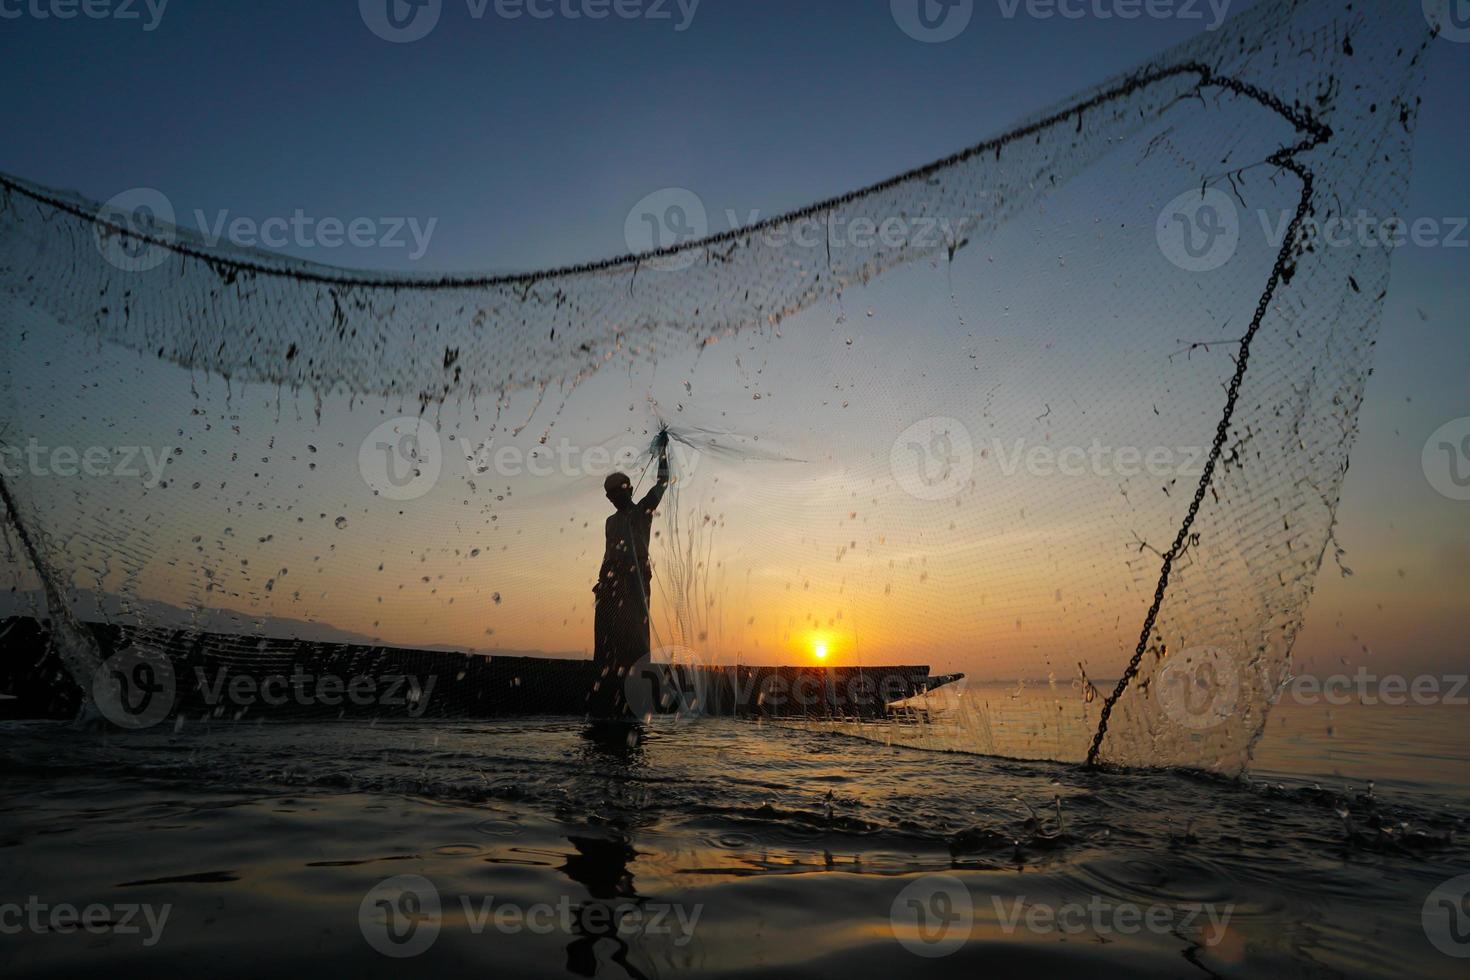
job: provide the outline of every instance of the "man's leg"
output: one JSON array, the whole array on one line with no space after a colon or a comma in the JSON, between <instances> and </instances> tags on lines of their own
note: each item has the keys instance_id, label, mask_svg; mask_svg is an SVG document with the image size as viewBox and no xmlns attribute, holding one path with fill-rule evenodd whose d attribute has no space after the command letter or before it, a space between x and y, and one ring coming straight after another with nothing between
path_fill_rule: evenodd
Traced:
<instances>
[{"instance_id":1,"label":"man's leg","mask_svg":"<svg viewBox=\"0 0 1470 980\"><path fill-rule=\"evenodd\" d=\"M587 710L592 717L604 718L614 716L613 692L621 684L616 676L615 661L615 651L617 592L614 582L603 582L597 593L594 605L594 633L593 678L587 699Z\"/></svg>"}]
</instances>

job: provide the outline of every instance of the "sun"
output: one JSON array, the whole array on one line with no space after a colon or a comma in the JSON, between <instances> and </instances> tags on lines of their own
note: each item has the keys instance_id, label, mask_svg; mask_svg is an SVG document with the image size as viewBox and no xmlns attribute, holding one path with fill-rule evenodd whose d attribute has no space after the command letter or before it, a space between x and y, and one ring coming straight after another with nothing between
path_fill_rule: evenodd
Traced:
<instances>
[{"instance_id":1,"label":"sun","mask_svg":"<svg viewBox=\"0 0 1470 980\"><path fill-rule=\"evenodd\" d=\"M825 663L840 649L841 645L833 634L826 630L813 629L805 631L798 637L793 638L795 642L793 651L798 657L809 658L808 662Z\"/></svg>"}]
</instances>

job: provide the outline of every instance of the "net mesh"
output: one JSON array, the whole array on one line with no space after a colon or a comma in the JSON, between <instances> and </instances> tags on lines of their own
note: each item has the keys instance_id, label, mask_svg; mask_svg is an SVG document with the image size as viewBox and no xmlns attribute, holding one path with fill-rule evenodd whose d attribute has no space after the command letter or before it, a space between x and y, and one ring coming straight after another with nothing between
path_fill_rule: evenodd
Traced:
<instances>
[{"instance_id":1,"label":"net mesh","mask_svg":"<svg viewBox=\"0 0 1470 980\"><path fill-rule=\"evenodd\" d=\"M0 290L7 355L0 381L10 612L48 619L51 669L77 680L82 702L138 675L110 667L119 653L233 643L230 663L290 659L291 642L588 658L604 516L602 477L619 467L648 487L651 438L669 427L675 482L654 531L653 660L693 667L832 662L806 694L787 682L731 697L884 741L1013 755L1242 771L1280 684L1329 538L1389 277L1388 250L1313 234L1334 220L1396 216L1406 189L1418 89L1431 30L1418 11L1305 0L1259 5L1215 31L947 159L783 217L640 255L525 275L418 277L353 272L207 240L127 202L103 206L12 177L0 178ZM918 672L884 695L850 689L868 667L913 663L968 679L929 690ZM169 718L252 718L258 691L201 704L191 680ZM434 713L486 702L489 679L456 667ZM676 708L694 714L715 700L709 673L686 672ZM582 683L536 667L512 669L496 686ZM1024 678L1025 698L980 683Z\"/></svg>"}]
</instances>

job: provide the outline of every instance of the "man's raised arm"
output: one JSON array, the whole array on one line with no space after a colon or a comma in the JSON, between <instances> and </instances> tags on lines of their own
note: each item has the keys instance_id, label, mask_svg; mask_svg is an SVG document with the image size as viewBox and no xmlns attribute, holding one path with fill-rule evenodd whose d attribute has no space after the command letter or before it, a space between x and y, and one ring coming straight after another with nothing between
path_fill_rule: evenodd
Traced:
<instances>
[{"instance_id":1,"label":"man's raised arm","mask_svg":"<svg viewBox=\"0 0 1470 980\"><path fill-rule=\"evenodd\" d=\"M662 430L656 441L659 454L658 481L638 505L646 514L656 510L660 503L670 482L670 466L668 452L669 437L666 430Z\"/></svg>"}]
</instances>

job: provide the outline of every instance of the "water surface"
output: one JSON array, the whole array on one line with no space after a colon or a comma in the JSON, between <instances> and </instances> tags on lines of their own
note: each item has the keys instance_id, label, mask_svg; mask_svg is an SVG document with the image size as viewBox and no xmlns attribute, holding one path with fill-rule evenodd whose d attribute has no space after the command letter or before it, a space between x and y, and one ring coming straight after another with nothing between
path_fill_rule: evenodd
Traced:
<instances>
[{"instance_id":1,"label":"water surface","mask_svg":"<svg viewBox=\"0 0 1470 980\"><path fill-rule=\"evenodd\" d=\"M1465 976L1466 962L1438 950L1424 908L1433 889L1470 868L1463 708L1315 708L1281 705L1274 715L1251 780L1233 781L1182 772L1095 773L1076 766L894 748L835 734L720 720L654 724L632 738L596 737L571 719L419 724L187 724L179 731L100 735L53 724L8 724L3 733L6 806L0 821L0 903L93 904L169 910L161 930L63 932L25 927L0 944L5 975L73 977L94 971L242 976L315 970L380 976L427 970L507 976L751 976L774 969L784 976L887 976L919 969L984 975L1219 976ZM425 909L425 881L440 909Z\"/></svg>"}]
</instances>

